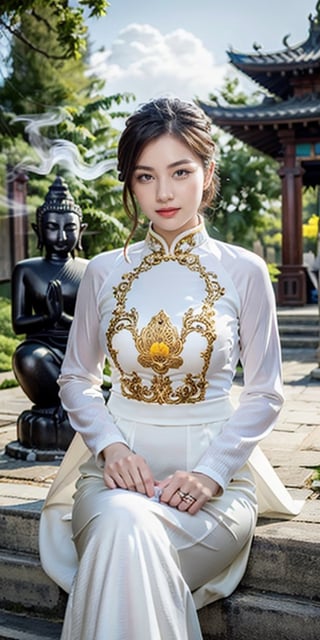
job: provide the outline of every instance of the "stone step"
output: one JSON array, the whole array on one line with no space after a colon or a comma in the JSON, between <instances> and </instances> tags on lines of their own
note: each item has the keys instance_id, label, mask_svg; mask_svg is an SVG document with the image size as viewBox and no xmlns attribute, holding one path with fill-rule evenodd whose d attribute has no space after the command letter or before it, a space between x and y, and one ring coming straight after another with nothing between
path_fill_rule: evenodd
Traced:
<instances>
[{"instance_id":1,"label":"stone step","mask_svg":"<svg viewBox=\"0 0 320 640\"><path fill-rule=\"evenodd\" d=\"M317 307L313 313L306 313L294 311L282 312L277 312L277 318L279 326L283 324L295 324L297 325L302 324L306 326L319 326L319 312Z\"/></svg>"},{"instance_id":2,"label":"stone step","mask_svg":"<svg viewBox=\"0 0 320 640\"><path fill-rule=\"evenodd\" d=\"M19 615L4 611L0 611L0 640L59 640L61 635L62 626L61 622L50 621L36 617Z\"/></svg>"},{"instance_id":3,"label":"stone step","mask_svg":"<svg viewBox=\"0 0 320 640\"><path fill-rule=\"evenodd\" d=\"M67 597L65 593L45 574L41 566L39 558L31 554L30 555L0 549L0 609L17 612L25 614L29 613L51 619L61 619L63 618Z\"/></svg>"},{"instance_id":4,"label":"stone step","mask_svg":"<svg viewBox=\"0 0 320 640\"><path fill-rule=\"evenodd\" d=\"M314 336L318 339L320 333L318 325L309 325L301 324L289 323L287 324L283 324L279 325L279 331L280 335L291 334L304 334L307 336Z\"/></svg>"},{"instance_id":5,"label":"stone step","mask_svg":"<svg viewBox=\"0 0 320 640\"><path fill-rule=\"evenodd\" d=\"M278 324L279 326L288 325L302 325L306 327L315 327L319 326L319 316L306 316L300 315L302 316L292 315L289 314L285 316L277 316Z\"/></svg>"},{"instance_id":6,"label":"stone step","mask_svg":"<svg viewBox=\"0 0 320 640\"><path fill-rule=\"evenodd\" d=\"M208 606L199 611L199 617L203 635L203 640L255 640L302 640L316 640L319 634L320 612L320 604L307 602L291 598L281 597L277 595L263 594L248 591L241 589L228 598ZM61 633L62 624L58 621L50 621L36 617L19 615L4 611L0 611L0 640L59 640Z\"/></svg>"},{"instance_id":7,"label":"stone step","mask_svg":"<svg viewBox=\"0 0 320 640\"><path fill-rule=\"evenodd\" d=\"M317 356L316 349L308 347L294 347L290 346L282 346L281 350L283 362L294 361L299 359L304 361L310 363L310 369L316 366ZM309 376L310 371L308 371Z\"/></svg>"},{"instance_id":8,"label":"stone step","mask_svg":"<svg viewBox=\"0 0 320 640\"><path fill-rule=\"evenodd\" d=\"M306 313L307 312L288 311L284 312L278 311L277 315L280 338L282 350L287 349L311 349L315 350L319 347L320 333L320 325L318 309L316 307L312 312Z\"/></svg>"},{"instance_id":9,"label":"stone step","mask_svg":"<svg viewBox=\"0 0 320 640\"><path fill-rule=\"evenodd\" d=\"M240 589L229 597L207 606L198 612L204 640L315 640L319 637L320 621L320 603L271 594L258 593Z\"/></svg>"},{"instance_id":10,"label":"stone step","mask_svg":"<svg viewBox=\"0 0 320 640\"><path fill-rule=\"evenodd\" d=\"M305 514L301 520L280 521L260 519L258 523L247 570L242 582L242 587L252 590L308 599L317 599L319 595L320 549L320 526L311 510L309 514L304 510ZM67 597L50 579L42 570L38 555L37 540L39 521L39 505L35 510L23 508L1 507L0 514L0 607L8 610L36 612L51 618L62 617ZM320 505L317 500L306 505L310 510Z\"/></svg>"},{"instance_id":11,"label":"stone step","mask_svg":"<svg viewBox=\"0 0 320 640\"><path fill-rule=\"evenodd\" d=\"M303 335L284 335L280 335L281 348L292 348L301 349L303 348L308 349L312 349L317 350L319 343L319 338Z\"/></svg>"},{"instance_id":12,"label":"stone step","mask_svg":"<svg viewBox=\"0 0 320 640\"><path fill-rule=\"evenodd\" d=\"M0 507L0 548L9 550L12 552L17 552L35 555L38 556L38 534L40 514L40 506L37 508L26 505L22 507Z\"/></svg>"},{"instance_id":13,"label":"stone step","mask_svg":"<svg viewBox=\"0 0 320 640\"><path fill-rule=\"evenodd\" d=\"M241 583L242 587L261 592L319 601L320 547L320 524L311 521L305 522L297 520L285 521L278 521L261 519L258 524L254 538L248 565L245 575Z\"/></svg>"},{"instance_id":14,"label":"stone step","mask_svg":"<svg viewBox=\"0 0 320 640\"><path fill-rule=\"evenodd\" d=\"M318 637L320 625L319 581L320 563L320 529L317 500L308 504L303 517L288 521L281 521L260 519L257 527L247 570L239 588L228 598L208 606L199 612L204 640L271 640L275 637L279 640L313 640ZM0 508L0 545L4 547L0 551L0 640L55 640L60 638L61 628L67 597L44 573L41 567L37 550L37 536L41 501L36 506L26 505L20 508L11 506Z\"/></svg>"}]
</instances>

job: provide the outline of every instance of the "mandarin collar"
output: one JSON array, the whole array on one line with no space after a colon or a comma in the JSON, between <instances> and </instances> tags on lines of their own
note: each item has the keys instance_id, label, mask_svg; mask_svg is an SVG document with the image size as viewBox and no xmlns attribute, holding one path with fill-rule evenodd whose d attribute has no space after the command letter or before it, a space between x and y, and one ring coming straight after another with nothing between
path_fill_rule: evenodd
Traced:
<instances>
[{"instance_id":1,"label":"mandarin collar","mask_svg":"<svg viewBox=\"0 0 320 640\"><path fill-rule=\"evenodd\" d=\"M164 238L155 232L151 223L150 222L147 235L145 241L149 249L154 252L159 252L166 254L173 255L178 252L189 252L207 241L208 237L208 234L202 218L200 218L199 224L192 228L184 231L177 235L169 246Z\"/></svg>"}]
</instances>

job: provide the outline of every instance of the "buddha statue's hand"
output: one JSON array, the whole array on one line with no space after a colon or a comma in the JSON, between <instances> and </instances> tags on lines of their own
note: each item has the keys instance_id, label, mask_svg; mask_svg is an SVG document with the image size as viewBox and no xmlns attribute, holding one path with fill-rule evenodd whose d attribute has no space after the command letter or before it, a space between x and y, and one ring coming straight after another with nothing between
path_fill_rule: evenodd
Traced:
<instances>
[{"instance_id":1,"label":"buddha statue's hand","mask_svg":"<svg viewBox=\"0 0 320 640\"><path fill-rule=\"evenodd\" d=\"M63 300L61 284L60 280L53 280L49 282L47 289L46 296L47 311L50 321L53 323L57 322L61 318L63 311Z\"/></svg>"}]
</instances>

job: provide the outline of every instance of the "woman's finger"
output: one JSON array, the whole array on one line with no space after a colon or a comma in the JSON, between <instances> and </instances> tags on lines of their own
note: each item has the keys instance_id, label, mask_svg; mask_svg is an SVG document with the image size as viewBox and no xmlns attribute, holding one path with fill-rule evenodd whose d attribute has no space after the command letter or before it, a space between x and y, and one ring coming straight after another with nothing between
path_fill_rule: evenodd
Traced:
<instances>
[{"instance_id":1,"label":"woman's finger","mask_svg":"<svg viewBox=\"0 0 320 640\"><path fill-rule=\"evenodd\" d=\"M107 485L111 488L112 480L117 487L146 494L151 498L154 494L154 482L152 474L148 466L142 457L138 456L135 454L130 454L129 456L123 457L111 463L106 465L105 472L105 480Z\"/></svg>"}]
</instances>

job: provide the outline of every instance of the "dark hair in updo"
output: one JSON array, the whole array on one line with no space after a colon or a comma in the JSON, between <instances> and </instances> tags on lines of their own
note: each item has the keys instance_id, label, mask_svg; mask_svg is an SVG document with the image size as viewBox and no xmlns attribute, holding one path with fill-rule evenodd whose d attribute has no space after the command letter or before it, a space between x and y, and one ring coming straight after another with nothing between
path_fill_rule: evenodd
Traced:
<instances>
[{"instance_id":1,"label":"dark hair in updo","mask_svg":"<svg viewBox=\"0 0 320 640\"><path fill-rule=\"evenodd\" d=\"M193 103L174 98L165 98L154 99L144 104L127 119L125 128L120 138L118 148L118 163L119 179L124 182L123 191L123 202L126 213L133 221L132 229L125 246L127 247L137 227L139 211L132 190L132 177L137 161L145 146L150 142L165 134L172 134L186 145L202 160L204 169L209 168L214 157L215 147L211 132L211 121L199 106ZM216 188L214 178L202 194L201 211L209 206L214 198Z\"/></svg>"}]
</instances>

